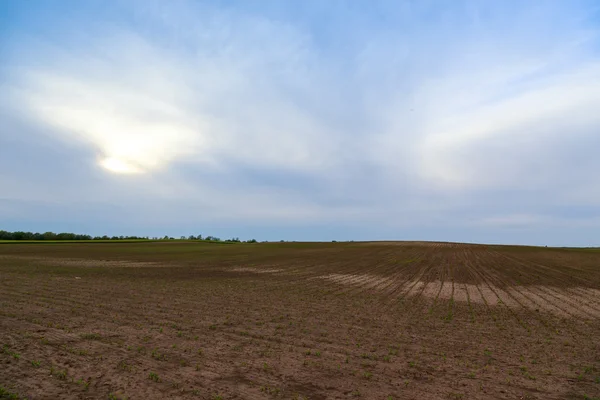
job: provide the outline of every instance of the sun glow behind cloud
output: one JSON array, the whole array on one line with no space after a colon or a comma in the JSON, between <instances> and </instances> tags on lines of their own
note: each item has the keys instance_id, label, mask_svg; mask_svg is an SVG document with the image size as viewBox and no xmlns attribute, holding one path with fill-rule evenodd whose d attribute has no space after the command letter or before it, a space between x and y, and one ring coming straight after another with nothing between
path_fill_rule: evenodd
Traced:
<instances>
[{"instance_id":1,"label":"sun glow behind cloud","mask_svg":"<svg viewBox=\"0 0 600 400\"><path fill-rule=\"evenodd\" d=\"M119 174L133 174L143 172L142 170L128 162L117 158L108 157L100 160L99 164L104 168L109 171Z\"/></svg>"},{"instance_id":2,"label":"sun glow behind cloud","mask_svg":"<svg viewBox=\"0 0 600 400\"><path fill-rule=\"evenodd\" d=\"M83 142L95 148L103 166L109 171L122 173L129 172L148 172L165 167L172 161L190 156L198 156L202 145L206 142L202 131L203 125L199 119L195 119L180 108L180 104L165 102L161 94L156 94L144 87L122 88L112 80L110 76L85 77L80 73L66 74L62 71L51 70L42 72L32 71L17 96L45 123L57 129L63 140ZM135 72L128 69L127 73Z\"/></svg>"},{"instance_id":3,"label":"sun glow behind cloud","mask_svg":"<svg viewBox=\"0 0 600 400\"><path fill-rule=\"evenodd\" d=\"M334 150L332 140L340 134L288 95L321 96L307 79L321 79L318 74L309 76L304 71L311 55L286 56L296 47L301 54L303 46L292 29L272 45L258 45L264 36L277 36L278 24L245 16L237 16L232 26L258 29L247 37L239 32L223 45L217 31L190 37L175 35L180 42L173 48L151 40L135 32L117 32L91 40L91 45L68 54L50 47L44 50L55 62L39 68L22 69L17 98L44 123L57 128L54 132L65 140L77 140L90 144L102 156L127 162L141 172L150 172L169 167L173 162L221 164L224 159L269 168L279 168L314 171L329 162L328 153ZM287 94L282 88L288 85L295 86L294 92ZM269 79L274 73L287 81L279 82ZM204 43L206 34L215 36L216 41Z\"/></svg>"}]
</instances>

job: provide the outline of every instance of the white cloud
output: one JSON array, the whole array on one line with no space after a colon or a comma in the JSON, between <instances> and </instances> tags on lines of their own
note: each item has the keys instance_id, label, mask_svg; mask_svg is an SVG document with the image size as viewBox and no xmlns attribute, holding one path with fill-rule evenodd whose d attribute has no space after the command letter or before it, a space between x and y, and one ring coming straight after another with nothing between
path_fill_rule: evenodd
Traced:
<instances>
[{"instance_id":1,"label":"white cloud","mask_svg":"<svg viewBox=\"0 0 600 400\"><path fill-rule=\"evenodd\" d=\"M482 187L504 185L518 186L527 163L514 158L514 154L506 153L506 148L516 148L519 156L534 157L538 156L536 149L543 148L545 141L560 135L565 142L584 139L590 131L582 128L600 125L600 116L596 111L600 106L600 65L594 64L587 67L576 68L568 74L562 74L516 95L489 105L483 105L474 110L457 114L451 118L437 120L431 134L425 135L420 147L422 176L442 185L452 185ZM484 145L492 140L502 144L495 149ZM499 163L490 169L489 162ZM481 156L480 151L491 153ZM557 125L562 132L557 132Z\"/></svg>"},{"instance_id":2,"label":"white cloud","mask_svg":"<svg viewBox=\"0 0 600 400\"><path fill-rule=\"evenodd\" d=\"M544 229L572 228L600 227L600 217L588 217L568 218L550 215L532 214L506 214L487 217L482 218L471 221L471 225L492 228L534 229L546 228Z\"/></svg>"},{"instance_id":3,"label":"white cloud","mask_svg":"<svg viewBox=\"0 0 600 400\"><path fill-rule=\"evenodd\" d=\"M78 140L86 142L98 150L100 160L113 159L124 164L131 164L142 170L149 170L160 167L177 158L198 152L203 143L202 126L200 122L191 118L175 105L165 103L161 98L153 97L141 88L122 88L109 80L86 81L80 78L61 76L57 73L48 72L40 74L31 73L27 75L28 90L23 93L24 99L38 118L56 128L65 140Z\"/></svg>"},{"instance_id":4,"label":"white cloud","mask_svg":"<svg viewBox=\"0 0 600 400\"><path fill-rule=\"evenodd\" d=\"M294 97L314 97L328 89L320 87L320 73L308 71L312 61L301 35L284 25L237 15L232 20L223 21L225 25L202 31L195 28L195 36L179 36L177 32L166 32L178 43L176 47L165 47L161 41L152 41L133 32L109 32L98 39L91 39L91 46L68 51L46 48L41 52L54 61L37 68L23 68L20 77L21 86L16 92L21 102L31 110L36 118L56 128L64 140L81 140L96 148L101 165L120 165L136 171L152 171L165 168L174 162L203 162L217 165L225 159L263 167L308 170L326 166L337 134ZM210 16L194 23L202 25Z\"/></svg>"},{"instance_id":5,"label":"white cloud","mask_svg":"<svg viewBox=\"0 0 600 400\"><path fill-rule=\"evenodd\" d=\"M502 227L525 228L539 225L541 223L547 224L548 218L540 215L522 214L510 214L508 215L484 217L478 220L474 221L474 225L479 225L491 227Z\"/></svg>"}]
</instances>

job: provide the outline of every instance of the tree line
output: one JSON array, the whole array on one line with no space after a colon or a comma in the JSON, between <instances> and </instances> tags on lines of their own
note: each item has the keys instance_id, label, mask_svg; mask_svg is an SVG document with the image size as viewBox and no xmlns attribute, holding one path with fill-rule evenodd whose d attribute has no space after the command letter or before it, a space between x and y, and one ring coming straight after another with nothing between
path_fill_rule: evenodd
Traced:
<instances>
[{"instance_id":1,"label":"tree line","mask_svg":"<svg viewBox=\"0 0 600 400\"><path fill-rule=\"evenodd\" d=\"M209 235L204 237L200 235L181 236L177 239L167 235L163 237L158 237L122 236L93 236L85 234L44 232L46 233L28 232L21 231L11 232L0 229L0 240L23 240L38 241L51 240L51 241L64 240L76 241L83 240L193 240L202 241L221 242L240 243L240 242L253 243L258 242L254 239L243 241L236 237L223 240L217 237Z\"/></svg>"}]
</instances>

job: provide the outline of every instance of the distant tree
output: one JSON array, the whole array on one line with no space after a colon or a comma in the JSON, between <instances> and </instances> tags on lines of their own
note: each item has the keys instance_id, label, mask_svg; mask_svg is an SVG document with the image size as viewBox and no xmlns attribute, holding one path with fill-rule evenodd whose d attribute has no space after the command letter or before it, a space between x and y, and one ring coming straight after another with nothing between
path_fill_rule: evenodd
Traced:
<instances>
[{"instance_id":1,"label":"distant tree","mask_svg":"<svg viewBox=\"0 0 600 400\"><path fill-rule=\"evenodd\" d=\"M0 230L0 240L33 240L37 241L44 240L67 240L71 241L108 240L151 240L148 236L143 237L135 236L112 236L110 237L106 235L100 236L93 236L85 234L79 234L68 232L63 232L59 233L49 232L42 233L19 231L11 232L4 230ZM209 235L204 238L201 234L197 236L191 235L186 238L186 236L181 236L179 240L201 240L218 242L222 241L220 238ZM242 241L238 237L234 237L225 241L238 243ZM165 235L162 240L175 240L174 238L167 235ZM248 243L256 243L255 238L248 241ZM153 237L154 240L158 240L158 237Z\"/></svg>"},{"instance_id":2,"label":"distant tree","mask_svg":"<svg viewBox=\"0 0 600 400\"><path fill-rule=\"evenodd\" d=\"M12 239L15 240L24 240L24 232L19 231L17 232L13 232L12 235Z\"/></svg>"}]
</instances>

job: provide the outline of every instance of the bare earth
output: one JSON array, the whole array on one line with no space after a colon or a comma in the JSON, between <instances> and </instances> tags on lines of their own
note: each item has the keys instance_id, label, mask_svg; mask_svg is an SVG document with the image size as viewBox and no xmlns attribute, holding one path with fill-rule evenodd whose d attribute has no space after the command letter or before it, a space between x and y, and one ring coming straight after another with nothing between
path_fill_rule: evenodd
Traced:
<instances>
[{"instance_id":1,"label":"bare earth","mask_svg":"<svg viewBox=\"0 0 600 400\"><path fill-rule=\"evenodd\" d=\"M29 399L348 399L600 399L600 250L588 249L557 249L416 242L224 244L182 242L156 243L0 244L0 398L9 398L5 391Z\"/></svg>"}]
</instances>

